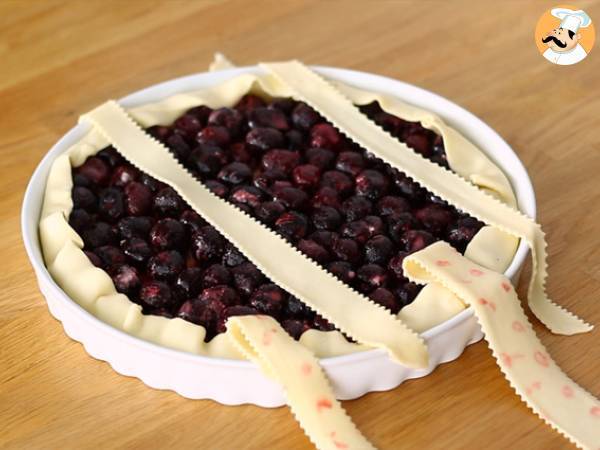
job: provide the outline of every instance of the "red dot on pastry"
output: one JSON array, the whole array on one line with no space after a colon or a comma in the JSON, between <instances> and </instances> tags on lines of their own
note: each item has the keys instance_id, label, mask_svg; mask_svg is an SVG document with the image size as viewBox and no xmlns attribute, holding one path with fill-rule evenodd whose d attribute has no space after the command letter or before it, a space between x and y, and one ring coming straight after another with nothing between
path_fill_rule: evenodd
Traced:
<instances>
[{"instance_id":1,"label":"red dot on pastry","mask_svg":"<svg viewBox=\"0 0 600 450\"><path fill-rule=\"evenodd\" d=\"M310 374L312 371L312 365L309 363L306 362L302 364L301 369L302 374L306 376L310 375Z\"/></svg>"},{"instance_id":2,"label":"red dot on pastry","mask_svg":"<svg viewBox=\"0 0 600 450\"><path fill-rule=\"evenodd\" d=\"M537 363L544 367L548 367L549 365L549 357L540 351L536 351L534 354L534 357Z\"/></svg>"},{"instance_id":3,"label":"red dot on pastry","mask_svg":"<svg viewBox=\"0 0 600 450\"><path fill-rule=\"evenodd\" d=\"M521 332L525 331L525 328L523 324L519 321L514 321L512 324L512 326L513 330L517 332Z\"/></svg>"},{"instance_id":4,"label":"red dot on pastry","mask_svg":"<svg viewBox=\"0 0 600 450\"><path fill-rule=\"evenodd\" d=\"M527 387L526 389L526 393L530 395L532 394L534 390L540 390L541 388L541 382L539 381L535 381L537 382L532 383L531 387Z\"/></svg>"},{"instance_id":5,"label":"red dot on pastry","mask_svg":"<svg viewBox=\"0 0 600 450\"><path fill-rule=\"evenodd\" d=\"M500 356L503 362L507 367L511 367L512 365L512 358L509 354L505 353L501 353L501 355Z\"/></svg>"},{"instance_id":6,"label":"red dot on pastry","mask_svg":"<svg viewBox=\"0 0 600 450\"><path fill-rule=\"evenodd\" d=\"M332 402L328 399L324 397L318 399L316 405L317 411L320 412L323 408L327 409L331 409L332 407Z\"/></svg>"},{"instance_id":7,"label":"red dot on pastry","mask_svg":"<svg viewBox=\"0 0 600 450\"><path fill-rule=\"evenodd\" d=\"M444 267L450 266L450 262L446 260L437 260L436 263L437 266Z\"/></svg>"},{"instance_id":8,"label":"red dot on pastry","mask_svg":"<svg viewBox=\"0 0 600 450\"><path fill-rule=\"evenodd\" d=\"M470 269L469 272L472 276L479 277L485 274L484 273L484 272L478 269L474 268L472 269Z\"/></svg>"},{"instance_id":9,"label":"red dot on pastry","mask_svg":"<svg viewBox=\"0 0 600 450\"><path fill-rule=\"evenodd\" d=\"M492 311L496 311L496 306L494 302L486 300L485 298L481 298L479 299L478 300L479 304L486 306L489 306Z\"/></svg>"},{"instance_id":10,"label":"red dot on pastry","mask_svg":"<svg viewBox=\"0 0 600 450\"><path fill-rule=\"evenodd\" d=\"M563 385L562 392L563 396L567 398L571 398L574 396L574 392L572 388L570 386L566 385L564 387Z\"/></svg>"},{"instance_id":11,"label":"red dot on pastry","mask_svg":"<svg viewBox=\"0 0 600 450\"><path fill-rule=\"evenodd\" d=\"M345 443L340 441L336 441L335 438L337 433L334 431L330 433L330 435L336 448L343 449L347 449L348 447L349 446Z\"/></svg>"},{"instance_id":12,"label":"red dot on pastry","mask_svg":"<svg viewBox=\"0 0 600 450\"><path fill-rule=\"evenodd\" d=\"M590 413L591 415L596 417L600 417L600 407L596 406L595 406L590 409Z\"/></svg>"},{"instance_id":13,"label":"red dot on pastry","mask_svg":"<svg viewBox=\"0 0 600 450\"><path fill-rule=\"evenodd\" d=\"M503 281L501 285L505 292L510 292L511 288L511 286L509 282Z\"/></svg>"},{"instance_id":14,"label":"red dot on pastry","mask_svg":"<svg viewBox=\"0 0 600 450\"><path fill-rule=\"evenodd\" d=\"M272 334L270 331L266 331L263 333L263 337L262 341L263 345L268 346L272 343Z\"/></svg>"}]
</instances>

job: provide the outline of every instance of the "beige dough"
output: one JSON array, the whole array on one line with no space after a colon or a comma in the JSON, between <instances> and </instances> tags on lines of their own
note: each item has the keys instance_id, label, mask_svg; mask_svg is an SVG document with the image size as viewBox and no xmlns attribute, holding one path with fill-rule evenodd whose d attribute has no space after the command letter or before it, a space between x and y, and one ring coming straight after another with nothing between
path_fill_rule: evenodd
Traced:
<instances>
[{"instance_id":1,"label":"beige dough","mask_svg":"<svg viewBox=\"0 0 600 450\"><path fill-rule=\"evenodd\" d=\"M142 315L139 306L125 301L125 297L116 293L109 277L102 271L93 267L81 250L82 240L69 226L66 220L72 208L70 192L72 185L70 170L110 143L96 129L92 129L77 143L55 161L48 179L40 227L40 234L46 263L51 273L68 295L98 317L131 334L168 347L189 352L229 358L242 358L224 335L219 335L208 343L203 342L205 332L203 328L182 320ZM248 91L265 96L290 96L291 92L280 86L272 86L268 77L247 74L236 77L209 89L179 94L157 102L130 109L129 114L141 125L146 127L158 124L169 124L189 108L203 103L211 107L232 106ZM485 187L510 205L515 203L513 192L505 176L482 152L449 127L438 124L437 132L443 131L450 138L445 147L451 168L470 180L485 180ZM447 298L452 294L439 295L439 289L424 289L407 310L403 310L399 316L415 330L420 332L445 321L465 306L455 298L450 307ZM519 240L491 227L485 227L474 237L467 250L468 257L495 270L503 271L512 259ZM339 332L325 332L310 330L301 337L301 342L319 357L332 356L365 350L367 346L348 343ZM388 112L410 120L416 120L419 110L397 100L336 83L356 103L368 103L377 99Z\"/></svg>"}]
</instances>

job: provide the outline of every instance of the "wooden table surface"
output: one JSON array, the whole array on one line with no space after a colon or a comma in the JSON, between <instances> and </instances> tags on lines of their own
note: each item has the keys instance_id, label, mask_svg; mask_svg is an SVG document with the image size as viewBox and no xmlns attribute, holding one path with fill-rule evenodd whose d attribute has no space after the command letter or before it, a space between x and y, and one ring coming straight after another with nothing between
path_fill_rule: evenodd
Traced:
<instances>
[{"instance_id":1,"label":"wooden table surface","mask_svg":"<svg viewBox=\"0 0 600 450\"><path fill-rule=\"evenodd\" d=\"M550 259L549 292L554 299L594 324L600 323L600 48L595 49L583 63L569 67L552 66L538 54L533 39L536 20L552 2L487 2L219 1L3 1L0 7L0 281L0 448L61 449L114 448L306 449L311 447L287 408L225 407L210 401L190 401L170 392L152 390L137 380L117 375L106 363L90 358L79 344L67 338L59 322L49 315L21 243L19 216L25 186L36 165L56 140L76 123L78 115L100 103L157 82L206 69L214 51L220 50L240 64L297 58L309 63L344 67L388 75L429 89L465 106L497 130L518 153L532 177L537 194L539 218L548 236ZM469 347L457 361L442 366L426 378L410 381L390 392L374 393L343 404L365 435L381 449L415 448L456 449L474 448L543 450L569 447L564 439L541 422L517 399L495 364L484 341ZM535 322L537 331L558 363L578 382L600 396L600 330L573 337L554 336ZM600 1L580 1L576 3L600 22Z\"/></svg>"}]
</instances>

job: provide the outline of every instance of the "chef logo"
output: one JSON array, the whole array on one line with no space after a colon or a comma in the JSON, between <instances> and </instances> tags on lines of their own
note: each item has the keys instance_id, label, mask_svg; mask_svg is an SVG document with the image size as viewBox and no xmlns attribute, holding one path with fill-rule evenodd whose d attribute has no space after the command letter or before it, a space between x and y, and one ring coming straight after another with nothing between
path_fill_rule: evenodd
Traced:
<instances>
[{"instance_id":1,"label":"chef logo","mask_svg":"<svg viewBox=\"0 0 600 450\"><path fill-rule=\"evenodd\" d=\"M539 20L535 32L535 38L538 49L544 58L557 65L571 65L584 60L593 47L595 38L595 30L591 19L586 12L573 6L561 5L545 12Z\"/></svg>"}]
</instances>

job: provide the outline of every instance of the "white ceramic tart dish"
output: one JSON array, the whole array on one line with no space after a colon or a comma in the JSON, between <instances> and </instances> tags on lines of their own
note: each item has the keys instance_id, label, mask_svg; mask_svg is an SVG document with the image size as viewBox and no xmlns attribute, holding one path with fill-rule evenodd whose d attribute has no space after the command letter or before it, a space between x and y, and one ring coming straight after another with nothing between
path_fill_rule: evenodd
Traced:
<instances>
[{"instance_id":1,"label":"white ceramic tart dish","mask_svg":"<svg viewBox=\"0 0 600 450\"><path fill-rule=\"evenodd\" d=\"M237 355L216 347L202 355L166 347L178 347L170 340L166 346L144 340L109 325L95 317L70 298L52 278L45 266L38 237L38 227L48 175L55 160L85 137L89 127L78 125L63 137L46 156L33 175L24 200L22 222L25 243L42 291L54 316L61 321L68 335L83 344L92 356L108 362L121 374L138 377L151 387L173 390L188 398L210 398L225 404L253 403L263 406L278 406L284 404L281 388L265 377L250 362L233 359ZM301 341L321 358L320 362L332 382L337 397L341 399L357 398L367 392L391 389L406 379L427 375L437 364L457 358L467 345L480 339L481 333L469 308L444 312L434 311L427 318L406 316L405 321L422 334L428 346L430 361L428 369L411 369L392 362L384 351L355 346L320 345L325 333L313 331L304 334ZM438 115L483 151L508 179L520 210L531 217L535 218L535 202L531 184L524 168L510 147L488 126L460 107L436 95L410 85L378 76L340 69L315 68L322 75L365 91L397 98ZM120 104L129 111L144 111L145 105L162 103L176 94L204 90L247 73L261 73L257 66L195 75L164 83L133 94L121 100ZM527 253L527 245L520 244L513 257L505 260L505 274L515 282ZM483 246L494 246L493 240Z\"/></svg>"}]
</instances>

